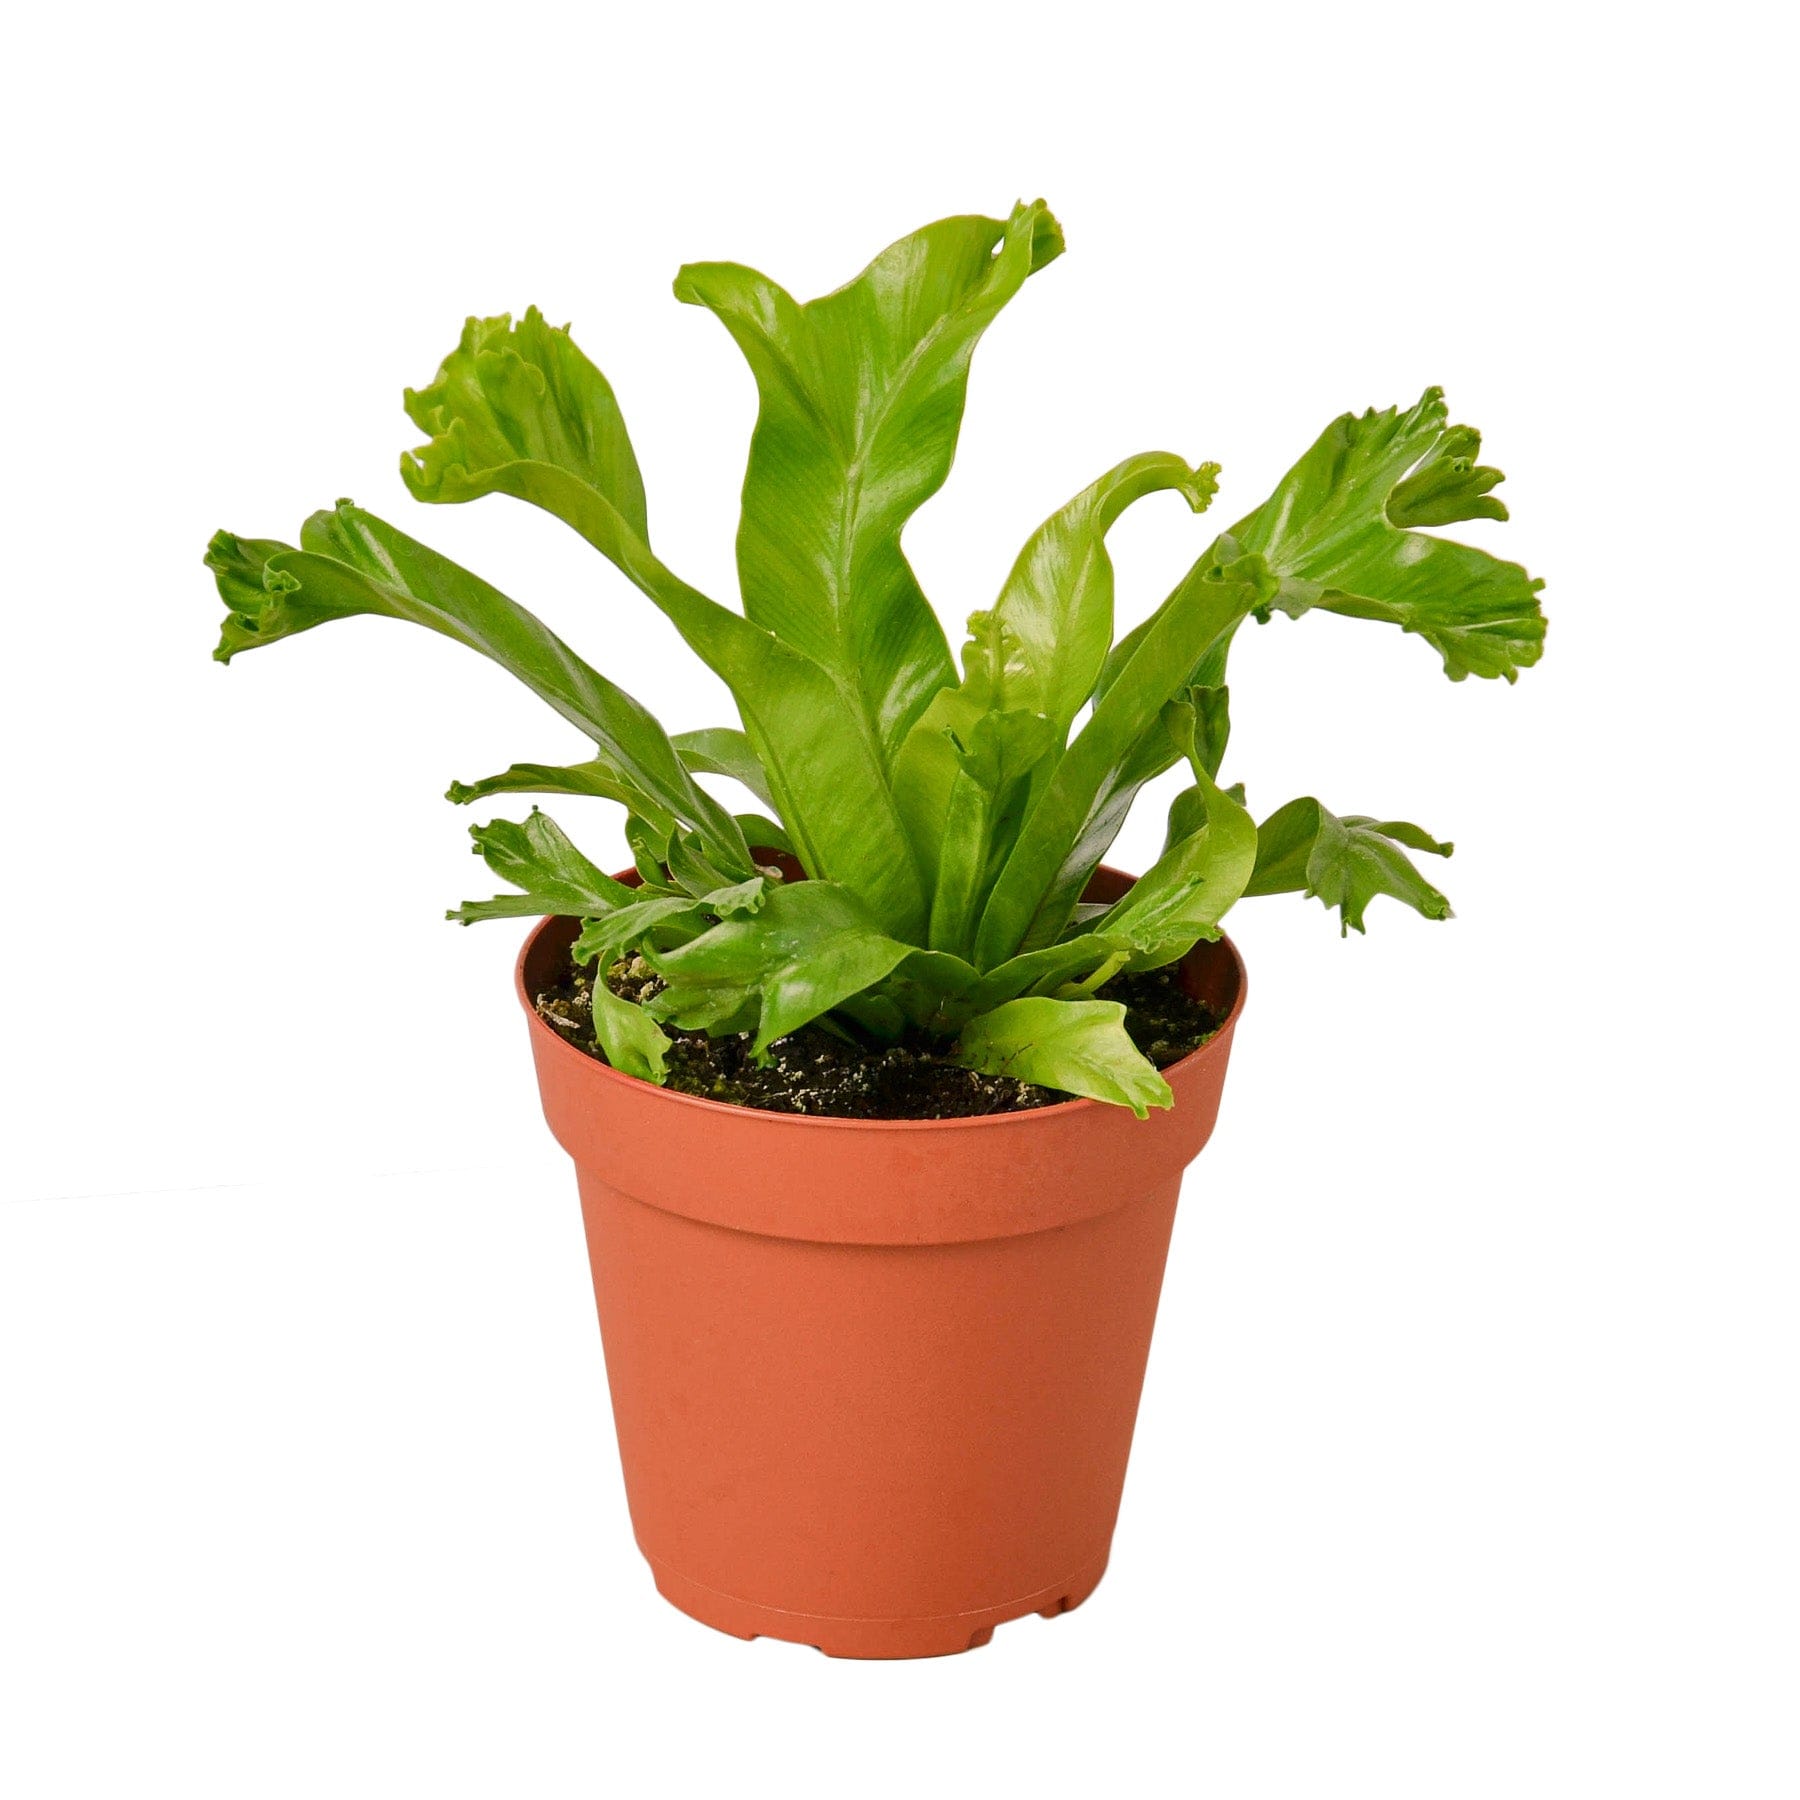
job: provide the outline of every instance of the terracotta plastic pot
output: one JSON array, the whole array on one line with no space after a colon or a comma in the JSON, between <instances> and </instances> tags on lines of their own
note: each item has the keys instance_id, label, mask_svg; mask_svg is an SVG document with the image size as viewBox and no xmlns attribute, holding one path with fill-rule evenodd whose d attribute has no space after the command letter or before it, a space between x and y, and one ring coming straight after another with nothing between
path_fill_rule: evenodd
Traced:
<instances>
[{"instance_id":1,"label":"terracotta plastic pot","mask_svg":"<svg viewBox=\"0 0 1800 1800\"><path fill-rule=\"evenodd\" d=\"M577 1170L626 1491L636 1537L663 1595L693 1617L741 1638L769 1634L846 1657L921 1657L985 1644L996 1624L1033 1612L1055 1615L1084 1601L1102 1576L1117 1514L1182 1171L1211 1134L1246 979L1229 941L1198 946L1181 966L1185 986L1227 1016L1213 1040L1166 1071L1176 1105L1139 1122L1128 1110L1083 1100L1018 1114L929 1122L868 1122L767 1113L683 1096L620 1074L570 1045L536 1015L532 998L554 983L575 923L548 919L528 940L517 967L547 1119ZM1116 898L1131 878L1102 869L1089 897Z\"/></svg>"}]
</instances>

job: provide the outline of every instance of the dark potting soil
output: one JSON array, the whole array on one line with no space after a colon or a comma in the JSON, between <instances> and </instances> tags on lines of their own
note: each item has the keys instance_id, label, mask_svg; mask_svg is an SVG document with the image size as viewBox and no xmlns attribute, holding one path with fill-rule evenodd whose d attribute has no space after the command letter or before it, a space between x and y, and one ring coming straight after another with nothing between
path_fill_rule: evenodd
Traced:
<instances>
[{"instance_id":1,"label":"dark potting soil","mask_svg":"<svg viewBox=\"0 0 1800 1800\"><path fill-rule=\"evenodd\" d=\"M1026 1110L1068 1100L1068 1093L1014 1079L962 1069L944 1059L950 1042L915 1033L888 1047L854 1044L814 1023L773 1043L764 1067L751 1061L749 1034L710 1037L700 1032L671 1032L666 1085L677 1092L762 1110L836 1117L894 1120L958 1118ZM1182 991L1172 968L1115 976L1095 996L1126 1004L1125 1028L1138 1047L1158 1068L1172 1063L1207 1041L1223 1023L1217 1014ZM566 960L557 983L536 997L538 1014L576 1047L604 1062L592 1025L592 971ZM638 1003L661 984L645 963L635 956L613 964L606 977L614 993Z\"/></svg>"}]
</instances>

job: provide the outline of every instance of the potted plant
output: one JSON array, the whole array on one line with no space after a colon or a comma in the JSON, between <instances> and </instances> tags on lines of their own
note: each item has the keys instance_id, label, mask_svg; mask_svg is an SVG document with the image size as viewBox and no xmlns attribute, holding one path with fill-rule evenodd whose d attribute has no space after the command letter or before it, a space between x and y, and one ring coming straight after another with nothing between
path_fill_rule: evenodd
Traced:
<instances>
[{"instance_id":1,"label":"potted plant","mask_svg":"<svg viewBox=\"0 0 1800 1800\"><path fill-rule=\"evenodd\" d=\"M1230 645L1244 621L1321 610L1398 625L1435 648L1448 675L1513 678L1541 654L1540 584L1515 565L1420 529L1504 513L1474 430L1450 424L1441 398L1335 420L1266 501L1213 540L1154 613L1115 641L1108 529L1134 499L1168 489L1204 511L1219 471L1164 452L1129 457L1048 517L954 658L901 548L902 529L950 470L974 345L997 312L1064 244L1041 202L1000 219L948 218L894 244L843 289L802 306L768 278L732 263L684 267L675 294L716 314L749 360L760 394L737 541L741 613L696 592L651 550L641 475L612 388L566 333L541 317L472 319L431 385L404 398L426 441L400 465L414 498L440 504L510 493L570 524L661 609L736 699L740 724L670 736L643 707L497 589L349 501L310 517L295 544L217 534L206 556L228 610L218 659L358 613L405 619L455 637L522 679L590 741L582 761L520 764L448 792L459 804L509 793L600 795L622 804L635 867L604 874L543 813L474 827L475 850L515 892L462 905L451 918L538 917L517 973L549 1124L576 1163L630 1508L662 1593L706 1623L855 1656L935 1655L985 1641L998 1621L1078 1604L1101 1577L1117 1510L1180 1178L1212 1130L1245 974L1219 923L1241 896L1302 891L1337 909L1346 933L1382 893L1438 919L1450 909L1410 856L1451 852L1419 827L1289 801L1255 824L1240 787L1224 787ZM1136 881L1101 864L1139 789L1181 764L1163 852ZM735 814L702 782L737 780L766 810Z\"/></svg>"}]
</instances>

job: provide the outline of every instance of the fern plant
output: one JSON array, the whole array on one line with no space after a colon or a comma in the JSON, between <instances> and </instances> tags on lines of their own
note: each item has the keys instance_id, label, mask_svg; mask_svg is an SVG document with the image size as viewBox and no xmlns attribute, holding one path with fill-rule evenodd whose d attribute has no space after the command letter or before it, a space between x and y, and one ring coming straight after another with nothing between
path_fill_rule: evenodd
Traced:
<instances>
[{"instance_id":1,"label":"fern plant","mask_svg":"<svg viewBox=\"0 0 1800 1800\"><path fill-rule=\"evenodd\" d=\"M543 812L473 828L476 850L514 892L457 908L454 920L561 914L584 921L573 954L604 969L627 952L643 956L662 984L641 1007L594 983L596 1035L616 1068L654 1083L664 1077L668 1028L754 1034L755 1054L814 1019L874 1045L922 1029L963 1065L1134 1108L1170 1105L1168 1084L1125 1034L1122 1004L1095 996L1113 974L1177 961L1245 894L1315 893L1358 930L1373 896L1390 894L1435 919L1449 907L1407 854L1451 851L1415 825L1331 812L1308 796L1254 824L1239 788L1219 785L1229 728L1226 661L1243 622L1320 610L1397 625L1435 648L1449 677L1514 677L1541 654L1540 584L1518 566L1421 528L1506 515L1472 429L1450 424L1438 389L1411 407L1337 418L1262 504L1213 540L1159 608L1116 642L1108 529L1137 498L1173 490L1198 514L1214 499L1218 467L1160 451L1127 458L1055 512L1030 536L991 607L972 615L958 663L901 547L904 525L950 471L974 347L1001 307L1064 248L1060 228L1040 201L994 218L944 219L892 245L845 287L804 305L755 270L720 262L683 267L674 292L718 317L748 360L760 394L736 540L742 611L698 593L651 549L643 482L613 389L567 334L538 314L471 320L431 385L404 398L427 442L401 459L407 489L428 504L506 493L560 517L663 611L735 698L739 725L675 735L523 608L472 573L347 501L306 520L297 544L216 534L206 556L227 609L219 660L353 614L383 615L430 627L486 655L528 685L590 741L591 754L566 766L526 762L448 791L459 804L507 793L600 795L624 806L641 886L609 878ZM1082 893L1144 784L1180 762L1192 778L1170 805L1165 849L1123 900L1088 906ZM707 775L734 777L768 812L736 816L701 784ZM790 853L808 879L783 880L769 850Z\"/></svg>"}]
</instances>

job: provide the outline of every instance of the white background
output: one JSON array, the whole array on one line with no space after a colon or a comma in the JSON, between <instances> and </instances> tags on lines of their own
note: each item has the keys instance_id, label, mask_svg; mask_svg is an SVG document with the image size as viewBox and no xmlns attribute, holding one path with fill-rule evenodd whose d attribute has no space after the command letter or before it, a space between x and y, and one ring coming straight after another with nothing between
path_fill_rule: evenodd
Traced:
<instances>
[{"instance_id":1,"label":"white background","mask_svg":"<svg viewBox=\"0 0 1800 1800\"><path fill-rule=\"evenodd\" d=\"M0 1211L0 1790L11 1796L1107 1793L1243 1796L1790 1796L1800 1791L1792 788L1795 628L1790 51L1756 7L1260 7L1041 8L42 8L8 39L5 616L5 1195ZM1253 979L1219 1134L1188 1181L1112 1571L1088 1608L941 1663L868 1667L709 1633L659 1602L628 1538L570 1174L541 1126L508 973L519 929L444 925L444 906L491 890L440 792L449 780L580 749L560 721L459 648L374 620L334 627L221 671L202 547L214 527L278 536L342 493L391 515L539 610L678 729L726 720L726 702L648 606L559 525L502 501L423 512L400 489L401 386L427 381L466 314L543 304L610 372L638 443L661 553L724 596L753 387L719 326L668 294L683 259L740 257L810 296L924 220L1043 193L1066 223L1070 254L1027 286L978 353L958 468L907 544L947 621L987 601L1031 525L1123 454L1162 446L1226 465L1218 519L1152 499L1114 534L1126 624L1343 409L1410 401L1438 381L1508 475L1509 526L1468 528L1548 577L1549 653L1517 686L1445 683L1422 643L1325 616L1253 634L1235 657L1232 773L1262 811L1299 792L1455 837L1449 925L1380 902L1349 944L1314 903L1255 901L1231 921ZM574 801L556 810L602 860L623 860L616 821ZM1152 802L1113 858L1140 867L1160 832Z\"/></svg>"}]
</instances>

